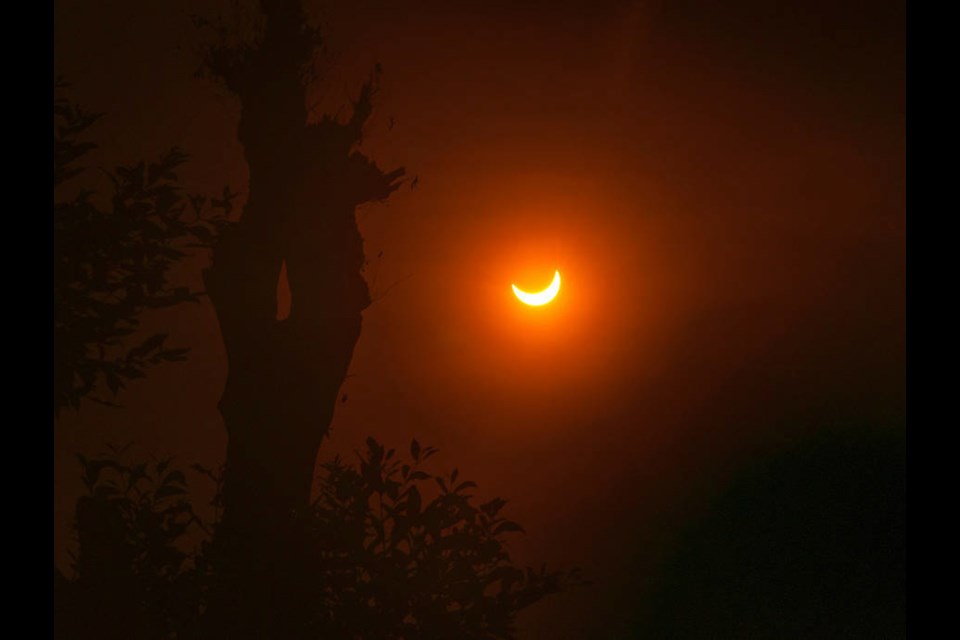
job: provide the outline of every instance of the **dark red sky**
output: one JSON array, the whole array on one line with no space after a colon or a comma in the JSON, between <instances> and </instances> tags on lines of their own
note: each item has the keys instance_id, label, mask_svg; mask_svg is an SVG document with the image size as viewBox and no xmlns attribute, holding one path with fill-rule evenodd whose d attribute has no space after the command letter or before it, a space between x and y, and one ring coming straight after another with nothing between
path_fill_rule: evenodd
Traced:
<instances>
[{"instance_id":1,"label":"dark red sky","mask_svg":"<svg viewBox=\"0 0 960 640\"><path fill-rule=\"evenodd\" d=\"M602 620L612 629L623 619L622 584L644 590L670 533L739 462L825 424L900 420L905 407L905 96L904 7L897 3L544 1L468 2L360 0L317 10L327 27L332 59L321 88L325 105L344 104L376 60L384 65L383 89L365 149L384 166L405 165L420 185L359 214L371 261L369 278L377 302L370 308L324 456L350 450L370 434L397 445L416 437L441 448L440 461L477 480L485 493L505 496L529 533L513 547L524 560L581 564L599 584L587 592L561 595L523 616L529 637L582 638ZM187 13L209 13L215 2L61 2L55 3L55 69L73 83L73 97L108 116L95 127L101 166L154 155L177 143L193 155L184 177L193 190L245 189L246 169L235 131L239 108L224 92L194 78L196 37ZM161 367L123 396L124 411L87 404L79 415L64 418L56 431L55 555L63 563L77 478L76 451L94 452L110 439L214 466L222 459L225 435L215 406L226 374L215 316L206 303L150 319L194 350L188 363ZM534 314L511 299L511 280L548 280L556 265L566 278L560 300ZM199 261L183 274L195 281Z\"/></svg>"}]
</instances>

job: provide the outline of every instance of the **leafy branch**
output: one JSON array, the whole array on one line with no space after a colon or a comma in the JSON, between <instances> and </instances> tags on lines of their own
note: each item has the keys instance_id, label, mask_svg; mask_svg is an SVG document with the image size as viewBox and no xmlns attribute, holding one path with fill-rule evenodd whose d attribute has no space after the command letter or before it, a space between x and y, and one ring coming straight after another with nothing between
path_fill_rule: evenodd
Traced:
<instances>
[{"instance_id":1,"label":"leafy branch","mask_svg":"<svg viewBox=\"0 0 960 640\"><path fill-rule=\"evenodd\" d=\"M140 337L140 315L145 311L170 307L185 302L197 302L203 293L170 283L170 271L194 248L211 248L218 237L229 227L235 194L226 187L218 199L185 194L179 185L177 172L189 157L175 146L156 161L117 166L108 176L111 191L104 198L91 189L81 188L71 197L57 197L61 189L84 173L80 161L98 145L83 138L102 115L90 113L63 97L54 98L54 411L57 416L64 407L78 408L84 396L104 404L114 404L94 394L104 386L115 397L128 381L144 377L149 366L184 360L189 349L167 347L165 333ZM66 87L62 80L55 81L55 89Z\"/></svg>"}]
</instances>

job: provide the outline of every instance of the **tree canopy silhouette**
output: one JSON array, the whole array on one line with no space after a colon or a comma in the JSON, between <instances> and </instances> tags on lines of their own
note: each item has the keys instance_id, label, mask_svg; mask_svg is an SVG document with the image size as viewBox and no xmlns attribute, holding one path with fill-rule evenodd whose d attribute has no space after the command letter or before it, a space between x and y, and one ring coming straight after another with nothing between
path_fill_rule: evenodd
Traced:
<instances>
[{"instance_id":1,"label":"tree canopy silhouette","mask_svg":"<svg viewBox=\"0 0 960 640\"><path fill-rule=\"evenodd\" d=\"M147 367L184 358L188 349L166 347L166 334L141 335L139 318L144 311L199 300L200 292L169 283L170 269L186 257L188 247L210 247L215 237L227 226L234 196L226 187L220 199L186 195L178 184L176 171L189 157L175 146L155 161L119 166L106 174L110 183L107 194L72 184L84 171L78 161L98 146L84 137L103 114L91 113L63 96L54 98L54 416L67 407L77 409L84 398L110 404L100 393L104 387L115 397L128 380L143 378ZM54 91L67 87L58 79ZM72 195L60 195L74 186Z\"/></svg>"}]
</instances>

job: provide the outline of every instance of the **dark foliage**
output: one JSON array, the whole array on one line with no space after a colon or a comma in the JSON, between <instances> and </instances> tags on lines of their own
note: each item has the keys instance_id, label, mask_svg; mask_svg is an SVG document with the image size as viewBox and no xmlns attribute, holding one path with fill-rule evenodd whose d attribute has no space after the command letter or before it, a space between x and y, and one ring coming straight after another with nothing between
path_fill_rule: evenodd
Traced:
<instances>
[{"instance_id":1,"label":"dark foliage","mask_svg":"<svg viewBox=\"0 0 960 640\"><path fill-rule=\"evenodd\" d=\"M413 441L408 459L370 439L354 465L337 458L323 465L312 510L299 529L310 552L303 557L300 582L314 616L300 637L409 639L420 638L506 639L514 637L515 614L547 595L584 583L578 570L550 571L518 568L508 553L505 536L523 529L500 513L507 502L498 498L480 503L473 495L476 483L460 478L457 470L442 476L425 471L422 464L437 451ZM58 624L62 637L130 637L145 638L194 637L214 577L207 540L218 522L205 527L195 515L186 494L186 477L168 461L128 466L118 462L119 451L94 460L81 459L88 494L77 503L78 547L74 581L60 580L58 587ZM195 465L195 469L219 483L220 476ZM184 550L191 539L196 543L193 554Z\"/></svg>"},{"instance_id":2,"label":"dark foliage","mask_svg":"<svg viewBox=\"0 0 960 640\"><path fill-rule=\"evenodd\" d=\"M188 156L175 146L156 161L119 166L107 174L110 184L108 195L71 184L84 170L77 162L98 145L83 138L102 114L88 113L65 97L54 98L54 409L57 416L64 407L78 408L82 398L112 404L96 393L104 386L114 397L128 380L144 377L146 368L164 362L183 360L188 349L166 347L166 334L141 335L138 318L144 311L197 301L202 293L169 283L170 268L186 257L189 248L209 248L228 222L235 194L226 187L220 199L186 195L177 183L177 170ZM55 91L66 86L59 80ZM68 198L60 194L72 190Z\"/></svg>"},{"instance_id":3,"label":"dark foliage","mask_svg":"<svg viewBox=\"0 0 960 640\"><path fill-rule=\"evenodd\" d=\"M138 638L181 637L196 624L206 571L202 556L183 548L191 535L205 532L188 499L185 474L171 465L172 459L129 465L120 462L123 452L112 448L108 453L93 459L78 456L82 469L82 481L88 492L77 502L75 523L78 545L74 565L75 581L61 581L55 594L57 610L56 623L59 637Z\"/></svg>"},{"instance_id":4,"label":"dark foliage","mask_svg":"<svg viewBox=\"0 0 960 640\"><path fill-rule=\"evenodd\" d=\"M325 476L320 485L311 530L318 554L315 560L323 577L317 624L327 638L513 638L513 620L517 612L544 597L580 580L578 572L552 572L518 568L511 560L503 536L523 529L500 513L506 502L498 498L480 503L473 498L474 482L460 478L457 469L446 475L434 475L422 469L422 463L437 451L413 441L407 461L368 437L367 448L355 467L338 458L322 466Z\"/></svg>"}]
</instances>

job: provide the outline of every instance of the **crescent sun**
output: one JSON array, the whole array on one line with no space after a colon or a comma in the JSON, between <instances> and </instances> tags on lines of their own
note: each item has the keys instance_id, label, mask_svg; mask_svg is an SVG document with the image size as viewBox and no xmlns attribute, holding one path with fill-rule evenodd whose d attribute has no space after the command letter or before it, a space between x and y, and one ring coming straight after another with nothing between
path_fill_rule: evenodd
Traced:
<instances>
[{"instance_id":1,"label":"crescent sun","mask_svg":"<svg viewBox=\"0 0 960 640\"><path fill-rule=\"evenodd\" d=\"M556 269L552 283L546 288L538 292L527 292L520 289L514 284L511 285L515 296L522 302L528 305L535 306L541 306L547 304L555 298L560 289L561 283L561 278L558 270Z\"/></svg>"}]
</instances>

